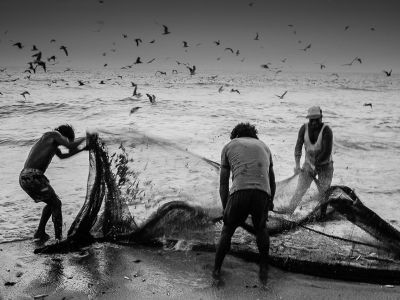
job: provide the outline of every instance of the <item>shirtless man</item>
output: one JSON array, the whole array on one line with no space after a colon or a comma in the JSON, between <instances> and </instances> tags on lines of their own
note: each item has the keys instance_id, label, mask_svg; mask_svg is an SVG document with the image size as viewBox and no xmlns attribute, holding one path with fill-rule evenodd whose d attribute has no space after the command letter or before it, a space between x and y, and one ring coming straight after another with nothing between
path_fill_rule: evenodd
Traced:
<instances>
[{"instance_id":1,"label":"shirtless man","mask_svg":"<svg viewBox=\"0 0 400 300\"><path fill-rule=\"evenodd\" d=\"M323 200L324 193L327 191L331 184L334 171L332 157L333 133L329 126L322 122L322 109L318 106L314 106L308 109L307 117L310 121L302 126L299 131L297 141L295 148L295 174L300 173L296 190L287 208L282 210L286 213L292 214L302 199L314 179L318 176L318 182L317 186L320 194L320 199ZM305 160L302 168L300 168L300 161L302 154L303 143L305 150ZM321 206L321 217L325 216L327 205Z\"/></svg>"},{"instance_id":2,"label":"shirtless man","mask_svg":"<svg viewBox=\"0 0 400 300\"><path fill-rule=\"evenodd\" d=\"M229 143L224 146L221 155L220 188L220 196L223 208L223 226L219 243L217 247L213 275L216 279L220 277L221 267L225 256L229 251L232 237L237 227L245 222L249 214L252 216L252 221L256 234L256 240L260 256L260 278L265 280L268 272L269 235L266 226L266 222L268 218L268 211L273 209L273 202L276 186L271 152L266 144L258 139L256 127L248 123L240 123L232 130ZM229 190L229 181L230 173L232 173L232 184Z\"/></svg>"},{"instance_id":3,"label":"shirtless man","mask_svg":"<svg viewBox=\"0 0 400 300\"><path fill-rule=\"evenodd\" d=\"M44 174L55 154L61 159L70 157L84 150L87 150L87 147L77 147L87 138L83 137L75 140L75 134L73 128L69 125L61 125L52 131L44 133L40 139L35 144L32 148L24 165L24 167L20 174L19 181L21 188L36 202L44 202L46 205L43 210L38 228L34 235L34 238L44 240L48 239L49 235L45 231L46 225L51 215L54 224L55 236L56 240L62 240L62 220L61 201L51 186L49 181ZM62 153L58 146L63 146L69 149L69 153Z\"/></svg>"}]
</instances>

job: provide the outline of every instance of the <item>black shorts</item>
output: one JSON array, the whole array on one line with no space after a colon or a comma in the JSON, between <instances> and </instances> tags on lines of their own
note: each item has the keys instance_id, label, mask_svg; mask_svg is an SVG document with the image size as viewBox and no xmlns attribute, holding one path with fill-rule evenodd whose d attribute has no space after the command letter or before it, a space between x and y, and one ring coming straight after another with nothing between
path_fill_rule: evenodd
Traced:
<instances>
[{"instance_id":1,"label":"black shorts","mask_svg":"<svg viewBox=\"0 0 400 300\"><path fill-rule=\"evenodd\" d=\"M235 192L229 196L227 204L224 213L223 219L226 226L232 227L236 228L245 222L249 214L252 216L253 225L256 231L264 228L268 219L268 209L270 200L270 196L266 192L259 190L251 189L246 190L240 190Z\"/></svg>"}]
</instances>

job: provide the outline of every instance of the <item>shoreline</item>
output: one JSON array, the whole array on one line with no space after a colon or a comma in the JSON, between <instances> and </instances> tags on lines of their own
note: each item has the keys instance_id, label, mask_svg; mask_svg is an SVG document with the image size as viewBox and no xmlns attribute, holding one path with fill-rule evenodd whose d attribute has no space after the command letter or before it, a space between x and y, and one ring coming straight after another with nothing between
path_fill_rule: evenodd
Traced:
<instances>
[{"instance_id":1,"label":"shoreline","mask_svg":"<svg viewBox=\"0 0 400 300\"><path fill-rule=\"evenodd\" d=\"M37 255L33 254L34 248L38 246L34 240L0 243L0 299L31 299L36 296L46 295L43 299L127 299L135 298L140 299L251 299L263 298L274 299L343 299L397 299L400 292L400 286L371 284L335 280L288 272L271 266L268 281L265 285L258 278L258 265L227 254L224 262L221 282L215 282L211 276L215 252L181 251L140 246L126 246L108 243L95 243L79 252L65 254Z\"/></svg>"}]
</instances>

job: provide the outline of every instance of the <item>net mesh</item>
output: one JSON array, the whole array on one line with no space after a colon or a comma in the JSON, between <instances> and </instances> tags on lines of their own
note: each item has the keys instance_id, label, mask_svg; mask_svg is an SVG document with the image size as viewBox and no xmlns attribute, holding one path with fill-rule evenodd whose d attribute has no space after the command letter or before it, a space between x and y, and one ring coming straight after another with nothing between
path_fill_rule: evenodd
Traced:
<instances>
[{"instance_id":1,"label":"net mesh","mask_svg":"<svg viewBox=\"0 0 400 300\"><path fill-rule=\"evenodd\" d=\"M96 240L116 241L128 243L155 243L165 247L171 245L176 249L204 249L214 250L222 227L221 219L222 212L216 192L218 179L219 164L204 158L191 156L190 164L193 168L181 168L186 189L176 191L176 186L172 182L167 193L165 177L171 175L171 170L166 171L167 176L160 176L165 181L157 187L162 191L150 206L149 199L153 197L155 187L144 179L143 182L125 180L124 175L139 174L127 172L128 159L124 158L115 175L112 170L111 160L103 142L97 137L91 137L90 163L86 199L68 232L68 237L61 242L36 249L36 253L66 252L75 250ZM345 186L331 186L322 202L314 183L304 197L293 215L289 216L270 212L267 226L271 236L271 258L284 266L290 261L291 268L297 265L297 269L301 271L302 265L298 263L306 261L308 266L315 263L319 266L336 266L336 272L342 266L379 270L385 269L390 274L400 274L400 270L382 262L395 262L399 265L397 257L400 252L400 233L393 227L368 208L364 206L353 190ZM232 241L232 251L237 254L244 253L249 256L258 254L254 240L251 222L247 222L236 231ZM277 189L274 201L275 209L287 206L296 188L298 174L277 183ZM193 174L199 174L208 171L207 179L214 183L207 186L195 186L196 177L192 178ZM327 217L322 221L317 222L321 203L328 203ZM143 219L138 223L130 212L140 211ZM373 252L378 258L373 264L366 258ZM148 177L154 175L147 161L143 170L147 170ZM174 162L172 169L176 168L177 161L187 167L188 163L184 158ZM169 149L167 145L155 141L154 146ZM188 158L188 152L179 150L177 155ZM151 212L146 215L142 213L146 207ZM149 140L142 144L148 149ZM123 188L128 183L129 189ZM205 202L199 199L206 198Z\"/></svg>"}]
</instances>

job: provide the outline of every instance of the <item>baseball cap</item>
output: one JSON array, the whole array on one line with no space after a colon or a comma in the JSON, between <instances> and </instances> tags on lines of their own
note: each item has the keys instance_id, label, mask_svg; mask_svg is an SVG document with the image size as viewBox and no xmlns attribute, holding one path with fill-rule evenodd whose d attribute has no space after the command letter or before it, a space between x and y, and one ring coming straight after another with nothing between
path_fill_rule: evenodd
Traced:
<instances>
[{"instance_id":1,"label":"baseball cap","mask_svg":"<svg viewBox=\"0 0 400 300\"><path fill-rule=\"evenodd\" d=\"M309 108L308 111L306 118L312 119L317 118L323 117L322 116L322 111L320 107L318 106L313 106Z\"/></svg>"}]
</instances>

